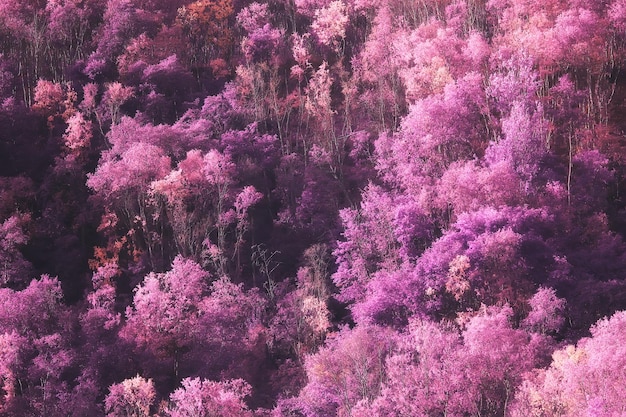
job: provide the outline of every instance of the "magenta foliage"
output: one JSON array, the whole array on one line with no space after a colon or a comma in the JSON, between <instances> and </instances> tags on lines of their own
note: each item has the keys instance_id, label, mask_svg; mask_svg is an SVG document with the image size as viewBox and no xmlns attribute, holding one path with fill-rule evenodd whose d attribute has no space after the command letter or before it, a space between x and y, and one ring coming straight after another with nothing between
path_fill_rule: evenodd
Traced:
<instances>
[{"instance_id":1,"label":"magenta foliage","mask_svg":"<svg viewBox=\"0 0 626 417\"><path fill-rule=\"evenodd\" d=\"M262 3L252 2L238 13L237 18L239 25L249 33L251 33L258 29L262 28L269 23L270 14L268 4L266 3Z\"/></svg>"},{"instance_id":2,"label":"magenta foliage","mask_svg":"<svg viewBox=\"0 0 626 417\"><path fill-rule=\"evenodd\" d=\"M567 415L598 415L602 416L619 415L623 410L624 383L622 370L625 365L625 357L623 338L626 320L625 312L617 312L612 317L598 321L591 329L591 337L581 339L576 346L570 345L554 353L552 363L548 369L540 369L526 378L511 408L511 415L520 416L535 413Z\"/></svg>"},{"instance_id":3,"label":"magenta foliage","mask_svg":"<svg viewBox=\"0 0 626 417\"><path fill-rule=\"evenodd\" d=\"M140 193L147 191L147 186L153 181L163 178L169 172L171 164L170 160L161 149L156 146L143 142L138 142L132 144L120 154L109 151L95 173L90 175L87 185L108 199L113 199L128 192Z\"/></svg>"},{"instance_id":4,"label":"magenta foliage","mask_svg":"<svg viewBox=\"0 0 626 417\"><path fill-rule=\"evenodd\" d=\"M363 407L356 415L433 415L437 414L466 415L478 414L497 415L507 405L507 399L513 395L513 388L525 372L533 368L537 355L541 353L542 341L521 330L513 329L509 321L512 311L509 307L485 311L470 319L461 335L454 326L437 324L427 321L412 321L399 343L398 349L385 361L387 378L380 395L371 405Z\"/></svg>"},{"instance_id":5,"label":"magenta foliage","mask_svg":"<svg viewBox=\"0 0 626 417\"><path fill-rule=\"evenodd\" d=\"M381 188L374 186L369 186L365 191L361 210L343 209L340 214L343 222L344 230L343 234L345 241L338 242L335 254L337 258L338 270L333 276L333 281L341 290L341 300L346 301L354 301L361 300L364 295L364 288L371 274L385 265L392 265L400 262L399 245L394 236L395 223L392 209L393 203L391 196L383 192Z\"/></svg>"},{"instance_id":6,"label":"magenta foliage","mask_svg":"<svg viewBox=\"0 0 626 417\"><path fill-rule=\"evenodd\" d=\"M23 223L26 219L16 215L13 215L0 224L0 263L2 266L0 269L0 285L4 286L17 284L22 285L27 281L31 268L30 263L25 259L20 250L28 241L28 237L24 232L23 227Z\"/></svg>"},{"instance_id":7,"label":"magenta foliage","mask_svg":"<svg viewBox=\"0 0 626 417\"><path fill-rule=\"evenodd\" d=\"M206 380L186 378L182 382L182 387L175 390L170 397L171 404L166 414L171 417L208 417L212 416L235 417L251 417L252 415L242 398L250 394L250 385L241 379L221 382L217 382Z\"/></svg>"},{"instance_id":8,"label":"magenta foliage","mask_svg":"<svg viewBox=\"0 0 626 417\"><path fill-rule=\"evenodd\" d=\"M278 161L278 139L275 135L261 134L257 124L251 124L243 130L231 130L221 135L221 145L224 146L224 153L230 156L234 161L241 162L245 169L240 169L239 176L243 178L253 173L260 173L260 171L272 168Z\"/></svg>"},{"instance_id":9,"label":"magenta foliage","mask_svg":"<svg viewBox=\"0 0 626 417\"><path fill-rule=\"evenodd\" d=\"M351 330L346 328L329 338L327 344L317 353L307 358L305 365L309 382L303 389L297 401L297 406L305 416L310 417L321 415L349 416L353 407L362 401L370 402L379 394L385 375L384 362L394 345L393 333L389 330L375 326L359 326Z\"/></svg>"},{"instance_id":10,"label":"magenta foliage","mask_svg":"<svg viewBox=\"0 0 626 417\"><path fill-rule=\"evenodd\" d=\"M335 0L330 2L326 7L315 10L314 20L311 26L312 31L317 38L319 43L323 45L331 48L338 52L340 47L346 36L346 29L349 19L346 12L346 8L343 2Z\"/></svg>"},{"instance_id":11,"label":"magenta foliage","mask_svg":"<svg viewBox=\"0 0 626 417\"><path fill-rule=\"evenodd\" d=\"M476 211L483 207L516 206L527 200L527 194L520 176L508 161L504 160L484 166L476 161L460 162L452 164L442 177L438 185L437 205L441 208L446 208L451 211L451 214L457 216L466 212Z\"/></svg>"},{"instance_id":12,"label":"magenta foliage","mask_svg":"<svg viewBox=\"0 0 626 417\"><path fill-rule=\"evenodd\" d=\"M491 304L498 299L502 301L507 300L517 303L520 297L526 296L533 281L548 280L548 275L539 275L544 268L546 260L551 258L551 250L545 241L551 234L553 220L549 214L540 209L510 208L504 207L500 209L485 208L473 213L462 214L451 228L424 253L417 263L414 274L411 279L423 283L430 293L430 299L427 304L436 309L444 294L451 295L462 304L468 302L475 308L482 303ZM463 261L466 265L458 264L460 256L464 256Z\"/></svg>"},{"instance_id":13,"label":"magenta foliage","mask_svg":"<svg viewBox=\"0 0 626 417\"><path fill-rule=\"evenodd\" d=\"M125 332L140 346L146 346L151 349L157 349L170 344L183 346L189 342L197 328L199 316L199 306L206 290L207 273L195 263L179 256L173 261L171 270L161 274L152 273L146 276L142 284L136 288L132 307L126 311L127 320Z\"/></svg>"},{"instance_id":14,"label":"magenta foliage","mask_svg":"<svg viewBox=\"0 0 626 417\"><path fill-rule=\"evenodd\" d=\"M247 61L252 63L266 61L275 61L279 54L284 34L280 29L273 28L269 23L267 23L261 27L253 29L245 39L242 45L242 48Z\"/></svg>"},{"instance_id":15,"label":"magenta foliage","mask_svg":"<svg viewBox=\"0 0 626 417\"><path fill-rule=\"evenodd\" d=\"M558 297L553 289L549 288L541 287L529 301L531 309L527 317L523 320L522 324L524 327L540 333L556 332L561 328L564 323L564 316L565 300Z\"/></svg>"},{"instance_id":16,"label":"magenta foliage","mask_svg":"<svg viewBox=\"0 0 626 417\"><path fill-rule=\"evenodd\" d=\"M541 107L530 111L526 107L525 103L513 102L509 116L502 119L502 127L503 137L496 142L492 142L486 152L485 158L489 164L494 164L500 162L506 162L526 181L532 181L537 174L543 158L547 153L547 124L543 118Z\"/></svg>"},{"instance_id":17,"label":"magenta foliage","mask_svg":"<svg viewBox=\"0 0 626 417\"><path fill-rule=\"evenodd\" d=\"M626 306L624 115L625 0L271 0L0 0L0 414L4 416L225 416L620 415L621 312ZM593 321L615 314L592 327L590 338L581 339Z\"/></svg>"},{"instance_id":18,"label":"magenta foliage","mask_svg":"<svg viewBox=\"0 0 626 417\"><path fill-rule=\"evenodd\" d=\"M149 417L151 414L151 407L156 398L156 394L152 380L147 380L137 375L136 377L127 379L120 383L112 385L109 389L110 391L105 400L106 412L106 417Z\"/></svg>"},{"instance_id":19,"label":"magenta foliage","mask_svg":"<svg viewBox=\"0 0 626 417\"><path fill-rule=\"evenodd\" d=\"M5 288L0 289L0 297L2 301L0 308L0 328L5 331L18 330L26 336L37 338L48 334L53 331L63 317L63 307L61 303L62 293L59 281L44 274L40 279L32 280L26 289L19 291L15 291Z\"/></svg>"},{"instance_id":20,"label":"magenta foliage","mask_svg":"<svg viewBox=\"0 0 626 417\"><path fill-rule=\"evenodd\" d=\"M56 406L58 402L57 395L61 396L64 391L63 373L68 371L75 364L76 356L69 343L69 329L65 328L69 317L67 308L61 304L62 293L59 281L44 274L40 279L31 281L28 287L21 291L0 289L0 329L4 346L4 361L1 367L5 385L3 395L8 412L17 414L33 412L54 415Z\"/></svg>"},{"instance_id":21,"label":"magenta foliage","mask_svg":"<svg viewBox=\"0 0 626 417\"><path fill-rule=\"evenodd\" d=\"M366 410L375 416L394 415L462 414L473 411L473 406L476 399L477 387L472 387L464 374L467 366L460 335L454 329L428 322L414 321L409 326L408 330L399 343L399 347L386 361L387 380L383 387L381 394L371 405L363 408L358 415L367 415Z\"/></svg>"},{"instance_id":22,"label":"magenta foliage","mask_svg":"<svg viewBox=\"0 0 626 417\"><path fill-rule=\"evenodd\" d=\"M459 160L472 159L480 150L477 146L483 139L485 134L481 118L486 110L485 96L482 87L482 77L476 73L470 73L457 81L446 86L443 92L418 101L412 106L410 112L403 121L400 131L392 136L381 136L376 145L379 157L378 166L383 178L406 189L417 197L423 193L423 187L443 174L450 164Z\"/></svg>"}]
</instances>

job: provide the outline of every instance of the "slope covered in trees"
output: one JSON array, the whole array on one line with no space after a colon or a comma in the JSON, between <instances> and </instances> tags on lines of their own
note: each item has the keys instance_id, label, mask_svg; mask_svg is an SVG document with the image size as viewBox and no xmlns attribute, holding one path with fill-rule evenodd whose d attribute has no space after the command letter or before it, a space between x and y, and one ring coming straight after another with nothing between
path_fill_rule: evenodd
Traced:
<instances>
[{"instance_id":1,"label":"slope covered in trees","mask_svg":"<svg viewBox=\"0 0 626 417\"><path fill-rule=\"evenodd\" d=\"M626 283L626 121L626 1L560 0L267 0L0 0L0 416L105 417L274 416L613 416L625 414L624 394Z\"/></svg>"}]
</instances>

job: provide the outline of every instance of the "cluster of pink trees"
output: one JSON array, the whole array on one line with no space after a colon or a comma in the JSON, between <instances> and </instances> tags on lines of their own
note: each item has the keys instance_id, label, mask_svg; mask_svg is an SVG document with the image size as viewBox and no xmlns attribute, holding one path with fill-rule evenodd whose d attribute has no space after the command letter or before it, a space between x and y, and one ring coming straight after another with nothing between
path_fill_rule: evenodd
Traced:
<instances>
[{"instance_id":1,"label":"cluster of pink trees","mask_svg":"<svg viewBox=\"0 0 626 417\"><path fill-rule=\"evenodd\" d=\"M0 416L72 417L299 416L434 416L623 415L626 288L624 117L625 1L419 0L175 0L0 0Z\"/></svg>"}]
</instances>

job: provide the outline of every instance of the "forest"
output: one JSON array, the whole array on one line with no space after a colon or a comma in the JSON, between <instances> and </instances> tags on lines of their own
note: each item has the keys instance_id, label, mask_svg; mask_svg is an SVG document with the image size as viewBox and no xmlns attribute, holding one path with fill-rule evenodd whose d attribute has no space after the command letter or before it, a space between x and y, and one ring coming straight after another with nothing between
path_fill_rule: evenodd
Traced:
<instances>
[{"instance_id":1,"label":"forest","mask_svg":"<svg viewBox=\"0 0 626 417\"><path fill-rule=\"evenodd\" d=\"M626 412L626 0L0 0L0 417L509 417L573 416L618 417Z\"/></svg>"}]
</instances>

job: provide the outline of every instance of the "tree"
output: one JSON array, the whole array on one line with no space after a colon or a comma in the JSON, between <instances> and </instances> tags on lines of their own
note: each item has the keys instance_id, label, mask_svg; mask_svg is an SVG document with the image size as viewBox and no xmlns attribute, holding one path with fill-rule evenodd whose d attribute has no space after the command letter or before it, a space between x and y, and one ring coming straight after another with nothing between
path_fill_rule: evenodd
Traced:
<instances>
[{"instance_id":1,"label":"tree","mask_svg":"<svg viewBox=\"0 0 626 417\"><path fill-rule=\"evenodd\" d=\"M214 148L203 155L198 149L189 151L186 158L179 163L177 170L172 171L163 179L152 183L151 188L154 193L164 197L170 223L173 229L175 242L180 253L200 260L202 251L210 249L214 244L220 253L218 256L206 260L213 263L219 274L224 274L227 268L226 259L227 249L226 245L227 239L226 235L228 226L235 221L236 213L230 209L235 197L233 188L235 165L229 157Z\"/></svg>"},{"instance_id":2,"label":"tree","mask_svg":"<svg viewBox=\"0 0 626 417\"><path fill-rule=\"evenodd\" d=\"M95 172L88 175L87 186L94 190L109 211L115 213L120 221L126 235L135 249L147 251L148 261L152 266L161 265L163 252L159 251L163 242L162 236L163 230L154 214L158 211L149 195L149 187L152 182L163 178L170 172L171 166L170 158L157 146L144 142L130 142L127 137L133 132L123 131L126 142L117 142L117 137L112 135L113 149L103 152L101 160Z\"/></svg>"},{"instance_id":3,"label":"tree","mask_svg":"<svg viewBox=\"0 0 626 417\"><path fill-rule=\"evenodd\" d=\"M529 301L531 309L527 317L523 320L522 325L526 328L542 334L546 334L552 332L558 332L565 322L563 315L565 306L565 300L558 297L553 289L544 287L540 287Z\"/></svg>"},{"instance_id":4,"label":"tree","mask_svg":"<svg viewBox=\"0 0 626 417\"><path fill-rule=\"evenodd\" d=\"M452 164L437 184L437 195L434 204L442 210L447 210L451 221L463 213L477 211L483 207L516 206L528 201L532 191L531 187L524 187L524 183L521 177L507 160L484 163L476 161L460 161Z\"/></svg>"},{"instance_id":5,"label":"tree","mask_svg":"<svg viewBox=\"0 0 626 417\"><path fill-rule=\"evenodd\" d=\"M308 379L308 383L295 401L296 407L307 417L326 415L349 416L353 408L360 402L370 403L379 395L382 383L385 379L384 361L392 349L395 343L392 331L378 326L358 326L352 330L345 328L328 338L326 346L307 358L305 363Z\"/></svg>"},{"instance_id":6,"label":"tree","mask_svg":"<svg viewBox=\"0 0 626 417\"><path fill-rule=\"evenodd\" d=\"M459 216L455 224L427 249L417 263L409 282L417 281L418 288L430 288L428 297L419 297L429 308L444 309L447 302L461 303L462 308L453 307L457 312L466 309L476 310L483 304L508 303L517 310L521 309L532 292L534 282L544 282L550 279L549 270L556 267L552 259L553 250L547 243L551 228L555 227L549 213L542 209L514 208L503 207L499 209L486 208ZM417 297L406 297L416 302Z\"/></svg>"},{"instance_id":7,"label":"tree","mask_svg":"<svg viewBox=\"0 0 626 417\"><path fill-rule=\"evenodd\" d=\"M65 375L76 363L76 353L70 344L72 333L66 326L71 319L69 311L61 302L62 296L61 286L57 279L44 275L39 279L32 280L26 289L15 291L4 288L0 289L0 335L5 348L4 369L1 365L3 382L15 384L11 387L5 385L8 410L16 415L32 414L57 416L59 399L65 391Z\"/></svg>"},{"instance_id":8,"label":"tree","mask_svg":"<svg viewBox=\"0 0 626 417\"><path fill-rule=\"evenodd\" d=\"M314 20L311 26L312 31L317 38L319 43L324 46L329 47L340 57L343 53L343 46L346 35L346 27L349 20L346 11L346 6L341 0L337 0L329 3L326 7L316 10Z\"/></svg>"},{"instance_id":9,"label":"tree","mask_svg":"<svg viewBox=\"0 0 626 417\"><path fill-rule=\"evenodd\" d=\"M16 386L20 368L27 342L27 339L21 336L17 332L14 331L10 332L6 332L0 335L0 381L2 385L0 389L0 396L1 400L0 412L6 412L11 409L11 404L14 400L17 391Z\"/></svg>"},{"instance_id":10,"label":"tree","mask_svg":"<svg viewBox=\"0 0 626 417\"><path fill-rule=\"evenodd\" d=\"M180 363L184 356L192 347L195 341L201 315L201 303L206 291L206 281L208 274L196 263L179 256L174 259L170 271L163 273L149 273L135 290L133 305L126 310L127 321L121 336L133 341L141 352L145 352L157 362L150 365L153 372L158 372L160 365L165 363L174 378L178 380Z\"/></svg>"},{"instance_id":11,"label":"tree","mask_svg":"<svg viewBox=\"0 0 626 417\"><path fill-rule=\"evenodd\" d=\"M390 354L385 363L385 377L379 396L370 403L363 401L354 408L351 415L357 416L422 415L503 415L523 375L540 362L549 343L543 338L512 327L511 322L512 310L506 306L486 308L463 324L464 329L460 332L458 327L446 322L438 324L428 320L414 319L399 337L397 348Z\"/></svg>"},{"instance_id":12,"label":"tree","mask_svg":"<svg viewBox=\"0 0 626 417\"><path fill-rule=\"evenodd\" d=\"M151 414L151 408L156 398L155 388L151 379L145 379L137 375L136 377L124 380L120 383L112 385L109 389L109 393L105 399L106 417L149 417Z\"/></svg>"},{"instance_id":13,"label":"tree","mask_svg":"<svg viewBox=\"0 0 626 417\"><path fill-rule=\"evenodd\" d=\"M194 81L193 77L190 71L182 65L176 55L172 55L155 64L146 66L143 72L141 79L142 83L141 88L144 92L145 96L145 113L152 118L153 123L173 123L180 114L183 113L184 103L188 100Z\"/></svg>"},{"instance_id":14,"label":"tree","mask_svg":"<svg viewBox=\"0 0 626 417\"><path fill-rule=\"evenodd\" d=\"M234 11L234 6L231 0L199 0L178 9L177 24L181 26L191 45L191 66L199 69L215 60L228 57L234 41L231 26L231 21Z\"/></svg>"},{"instance_id":15,"label":"tree","mask_svg":"<svg viewBox=\"0 0 626 417\"><path fill-rule=\"evenodd\" d=\"M487 109L482 84L482 76L472 71L455 82L447 84L441 93L416 101L403 121L398 133L391 135L381 135L376 142L377 159L377 167L382 178L392 184L407 190L425 208L429 207L432 200L433 182L442 176L453 162L472 159L481 153L485 145L485 140L488 136L483 118Z\"/></svg>"},{"instance_id":16,"label":"tree","mask_svg":"<svg viewBox=\"0 0 626 417\"><path fill-rule=\"evenodd\" d=\"M222 276L211 284L208 296L203 299L199 305L200 312L198 342L199 349L195 352L190 369L198 374L214 379L218 376L230 378L243 378L250 381L259 378L259 374L262 370L261 365L265 357L266 348L264 335L265 331L261 320L267 301L259 292L258 287L245 291L242 284L234 284L229 278ZM211 352L211 359L207 359L207 352Z\"/></svg>"},{"instance_id":17,"label":"tree","mask_svg":"<svg viewBox=\"0 0 626 417\"><path fill-rule=\"evenodd\" d=\"M533 415L553 415L557 416L576 415L596 415L603 416L618 415L626 411L623 404L624 386L623 374L620 370L625 366L625 357L623 339L626 316L625 312L617 312L611 317L600 320L591 329L591 337L581 339L576 346L570 345L555 352L551 366L546 369L538 369L525 380L509 411L512 416Z\"/></svg>"},{"instance_id":18,"label":"tree","mask_svg":"<svg viewBox=\"0 0 626 417\"><path fill-rule=\"evenodd\" d=\"M380 7L375 18L373 19L371 32L363 46L363 50L355 57L353 64L353 76L356 80L357 84L365 90L359 96L359 101L363 110L367 116L366 120L373 120L382 132L390 129L395 130L399 125L401 116L406 112L406 101L404 95L404 86L399 75L400 64L395 53L393 42L388 41L398 35L393 26L394 17L388 7Z\"/></svg>"},{"instance_id":19,"label":"tree","mask_svg":"<svg viewBox=\"0 0 626 417\"><path fill-rule=\"evenodd\" d=\"M287 354L300 361L304 360L305 354L314 352L323 342L325 337L331 326L331 314L327 306L329 300L328 275L329 260L326 245L315 245L305 251L306 264L298 270L295 288L283 289L284 294L279 294L276 304L276 312L270 323L268 331L272 350L279 354Z\"/></svg>"},{"instance_id":20,"label":"tree","mask_svg":"<svg viewBox=\"0 0 626 417\"><path fill-rule=\"evenodd\" d=\"M500 415L504 413L514 396L516 388L520 383L524 374L532 369L544 359L543 355L547 349L549 342L544 337L513 328L511 321L513 317L513 310L506 305L500 308L488 308L470 320L463 333L464 344L467 350L468 381L471 386L478 389L478 395L474 397L473 406L478 415Z\"/></svg>"},{"instance_id":21,"label":"tree","mask_svg":"<svg viewBox=\"0 0 626 417\"><path fill-rule=\"evenodd\" d=\"M181 387L175 390L170 396L170 405L166 412L169 417L210 417L214 416L229 417L251 417L252 414L242 399L250 394L251 386L241 379L218 382L196 378L185 378L181 383Z\"/></svg>"},{"instance_id":22,"label":"tree","mask_svg":"<svg viewBox=\"0 0 626 417\"><path fill-rule=\"evenodd\" d=\"M429 321L414 320L410 323L406 333L400 339L397 350L390 354L385 364L386 378L380 395L369 405L362 403L354 414L358 416L372 415L376 416L391 415L462 415L472 412L479 388L471 385L466 376L467 366L462 340L457 330L451 326L439 325Z\"/></svg>"},{"instance_id":23,"label":"tree","mask_svg":"<svg viewBox=\"0 0 626 417\"><path fill-rule=\"evenodd\" d=\"M20 250L28 241L28 237L24 232L22 225L25 221L28 221L28 216L13 215L0 224L0 286L21 286L25 285L32 267L30 263L25 259Z\"/></svg>"}]
</instances>

